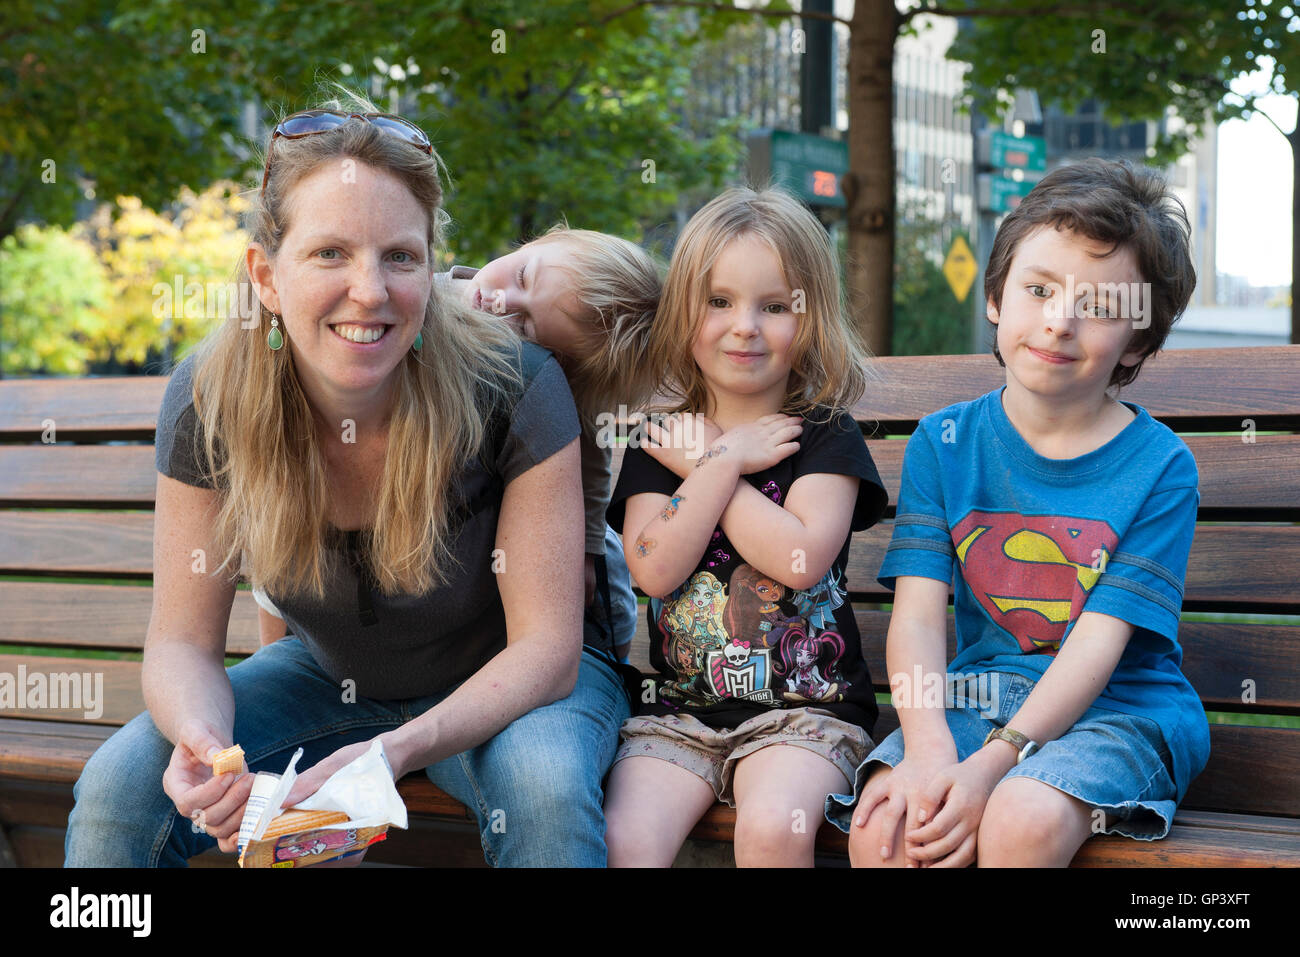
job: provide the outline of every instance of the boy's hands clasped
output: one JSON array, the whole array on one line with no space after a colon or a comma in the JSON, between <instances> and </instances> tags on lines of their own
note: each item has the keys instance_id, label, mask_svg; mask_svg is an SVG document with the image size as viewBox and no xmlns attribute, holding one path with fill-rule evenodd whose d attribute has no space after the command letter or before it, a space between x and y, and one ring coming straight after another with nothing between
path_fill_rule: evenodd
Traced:
<instances>
[{"instance_id":1,"label":"boy's hands clasped","mask_svg":"<svg viewBox=\"0 0 1300 957\"><path fill-rule=\"evenodd\" d=\"M923 800L926 788L944 771L956 763L955 744L930 750L916 749L891 770L878 774L866 784L853 816L853 827L864 827L876 806L883 805L879 823L881 859L888 859L894 855L893 839L900 821L905 817L904 838L906 851L913 849L908 834L921 824L917 814L922 807L933 808Z\"/></svg>"},{"instance_id":2,"label":"boy's hands clasped","mask_svg":"<svg viewBox=\"0 0 1300 957\"><path fill-rule=\"evenodd\" d=\"M921 794L918 812L918 826L905 832L909 858L920 862L920 866L964 867L974 863L979 826L990 795L1007 770L990 757L990 749L982 748L963 761L949 765L932 778Z\"/></svg>"},{"instance_id":3,"label":"boy's hands clasped","mask_svg":"<svg viewBox=\"0 0 1300 957\"><path fill-rule=\"evenodd\" d=\"M897 766L867 784L853 817L853 827L864 827L876 805L883 805L879 825L882 859L894 856L892 843L900 820L905 819L903 837L908 866L966 867L975 862L977 834L989 796L1007 771L996 753L984 747L958 763L954 748L940 748L904 758Z\"/></svg>"}]
</instances>

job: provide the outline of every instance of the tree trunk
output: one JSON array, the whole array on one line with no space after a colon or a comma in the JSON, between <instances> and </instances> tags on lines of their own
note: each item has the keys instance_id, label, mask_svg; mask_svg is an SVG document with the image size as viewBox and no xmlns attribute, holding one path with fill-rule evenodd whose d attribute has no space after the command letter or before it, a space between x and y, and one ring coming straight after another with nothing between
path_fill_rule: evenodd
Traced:
<instances>
[{"instance_id":1,"label":"tree trunk","mask_svg":"<svg viewBox=\"0 0 1300 957\"><path fill-rule=\"evenodd\" d=\"M845 178L847 238L846 272L850 314L872 354L885 356L891 352L893 275L894 269L895 163L892 118L893 94L892 66L899 21L893 0L856 0L852 18L848 60L849 172Z\"/></svg>"},{"instance_id":2,"label":"tree trunk","mask_svg":"<svg viewBox=\"0 0 1300 957\"><path fill-rule=\"evenodd\" d=\"M1300 286L1300 118L1298 118L1295 130L1287 138L1292 149L1293 161L1292 265L1291 278L1291 319L1290 340L1291 344L1300 344L1300 297L1296 294Z\"/></svg>"}]
</instances>

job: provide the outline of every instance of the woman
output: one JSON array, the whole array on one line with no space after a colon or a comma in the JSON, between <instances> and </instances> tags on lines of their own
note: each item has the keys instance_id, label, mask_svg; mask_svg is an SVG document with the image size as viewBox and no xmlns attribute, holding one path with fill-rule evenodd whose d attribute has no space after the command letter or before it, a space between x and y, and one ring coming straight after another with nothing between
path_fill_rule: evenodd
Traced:
<instances>
[{"instance_id":1,"label":"woman","mask_svg":"<svg viewBox=\"0 0 1300 957\"><path fill-rule=\"evenodd\" d=\"M215 845L233 851L252 774L211 776L211 754L238 741L252 770L282 771L298 745L306 752L290 803L303 799L379 737L395 778L418 768L477 814L487 861L505 865L604 865L601 785L629 705L615 672L582 648L583 526L576 414L560 368L547 353L514 337L500 322L439 298L432 276L443 220L437 158L424 134L405 120L310 110L284 120L273 134L244 268L262 303L259 329L231 318L176 369L158 423L154 603L144 655L145 712L123 728L92 757L76 787L66 846L68 865L172 866ZM237 571L267 590L295 632L226 671L222 656Z\"/></svg>"}]
</instances>

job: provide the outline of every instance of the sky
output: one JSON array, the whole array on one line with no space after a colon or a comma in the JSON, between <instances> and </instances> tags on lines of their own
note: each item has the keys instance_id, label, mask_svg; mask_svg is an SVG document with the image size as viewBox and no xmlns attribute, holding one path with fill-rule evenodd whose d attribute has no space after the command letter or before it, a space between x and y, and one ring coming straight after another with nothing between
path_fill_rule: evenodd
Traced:
<instances>
[{"instance_id":1,"label":"sky","mask_svg":"<svg viewBox=\"0 0 1300 957\"><path fill-rule=\"evenodd\" d=\"M1218 214L1216 242L1218 272L1246 277L1253 285L1275 286L1289 284L1291 271L1292 151L1284 137L1264 117L1254 116L1247 122L1232 120L1219 127ZM1286 132L1296 127L1297 98L1273 95L1260 101L1260 106ZM1234 90L1247 90L1255 80L1253 76L1232 84Z\"/></svg>"}]
</instances>

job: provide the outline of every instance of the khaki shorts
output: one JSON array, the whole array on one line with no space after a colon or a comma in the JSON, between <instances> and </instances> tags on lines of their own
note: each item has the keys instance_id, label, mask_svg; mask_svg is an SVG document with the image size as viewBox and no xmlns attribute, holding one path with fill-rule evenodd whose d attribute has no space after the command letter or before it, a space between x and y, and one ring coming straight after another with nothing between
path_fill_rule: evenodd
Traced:
<instances>
[{"instance_id":1,"label":"khaki shorts","mask_svg":"<svg viewBox=\"0 0 1300 957\"><path fill-rule=\"evenodd\" d=\"M776 709L747 720L733 729L714 729L688 714L634 717L626 720L619 731L623 740L614 763L628 757L641 756L658 758L689 771L709 783L719 800L734 808L733 778L736 762L765 747L772 745L790 745L813 751L831 762L844 776L846 783L853 780L856 769L874 746L868 734L860 727L845 721L822 709L804 708Z\"/></svg>"}]
</instances>

